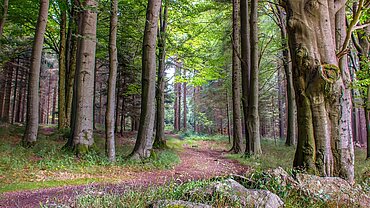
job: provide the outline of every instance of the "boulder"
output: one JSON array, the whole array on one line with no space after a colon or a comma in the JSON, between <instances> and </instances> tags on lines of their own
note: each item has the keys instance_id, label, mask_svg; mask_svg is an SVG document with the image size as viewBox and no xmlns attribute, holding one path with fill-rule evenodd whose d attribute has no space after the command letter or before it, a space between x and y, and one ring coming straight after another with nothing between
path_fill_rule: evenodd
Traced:
<instances>
[{"instance_id":1,"label":"boulder","mask_svg":"<svg viewBox=\"0 0 370 208\"><path fill-rule=\"evenodd\" d=\"M150 207L155 208L168 208L172 207L183 208L211 208L211 206L205 204L195 203L179 200L172 200L174 201L168 200L161 200L152 204Z\"/></svg>"},{"instance_id":2,"label":"boulder","mask_svg":"<svg viewBox=\"0 0 370 208\"><path fill-rule=\"evenodd\" d=\"M229 179L222 182L216 182L209 185L203 188L195 189L187 193L188 197L195 198L199 199L200 197L211 198L216 195L219 195L226 198L228 200L233 203L240 203L241 206L246 207L276 208L285 206L283 202L278 196L267 190L260 190L248 189L243 186L234 180L233 179Z\"/></svg>"},{"instance_id":3,"label":"boulder","mask_svg":"<svg viewBox=\"0 0 370 208\"><path fill-rule=\"evenodd\" d=\"M303 174L297 174L296 177L298 185L293 187L293 188L307 196L315 199L319 199L324 201L331 205L337 206L354 207L370 207L370 198L360 187L356 186L352 186L345 180L338 177L321 177L313 175Z\"/></svg>"}]
</instances>

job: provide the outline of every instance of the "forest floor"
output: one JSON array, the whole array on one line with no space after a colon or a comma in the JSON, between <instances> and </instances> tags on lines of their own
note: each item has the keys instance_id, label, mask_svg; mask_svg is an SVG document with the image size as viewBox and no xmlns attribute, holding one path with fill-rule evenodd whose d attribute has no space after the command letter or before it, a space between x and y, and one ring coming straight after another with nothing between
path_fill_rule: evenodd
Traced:
<instances>
[{"instance_id":1,"label":"forest floor","mask_svg":"<svg viewBox=\"0 0 370 208\"><path fill-rule=\"evenodd\" d=\"M39 172L35 175L42 175L47 171L49 176L58 182L51 185L53 188L41 188L43 183L50 185L47 181L38 181L39 185L35 187L30 186L32 190L28 190L18 191L27 187L22 186L18 189L11 185L12 188L1 190L5 193L0 194L0 207L37 207L41 204L51 206L54 204L73 204L76 196L95 190L95 194L110 193L122 193L129 189L136 188L138 189L147 187L160 186L165 184L174 183L180 184L191 181L207 179L224 176L232 174L244 174L249 171L248 166L242 165L234 159L227 158L227 141L223 140L203 141L204 140L190 141L181 140L178 135L168 135L168 144L173 151L179 156L180 162L169 168L148 168L144 169L120 166L111 167L107 165L108 172L112 171L111 177L115 180L110 180L106 170L100 173L100 179L86 185L69 185L68 180L74 177L87 178L99 178L98 173L89 174L89 169L85 170L86 173L72 174L62 169L58 170L43 170L46 167L31 169L30 171ZM51 135L50 129L45 129L40 132L44 135ZM32 155L33 160L40 161L44 158L40 156ZM15 138L10 138L14 145L18 140ZM27 167L18 170L18 172L27 171ZM126 143L119 138L118 144ZM63 181L65 181L66 186L63 186ZM4 185L6 185L6 181L3 179Z\"/></svg>"}]
</instances>

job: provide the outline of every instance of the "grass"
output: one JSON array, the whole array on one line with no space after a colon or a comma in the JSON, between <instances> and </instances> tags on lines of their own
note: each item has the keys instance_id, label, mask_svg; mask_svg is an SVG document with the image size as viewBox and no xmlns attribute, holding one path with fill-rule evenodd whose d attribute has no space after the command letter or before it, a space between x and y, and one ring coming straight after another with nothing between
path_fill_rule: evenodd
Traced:
<instances>
[{"instance_id":1,"label":"grass","mask_svg":"<svg viewBox=\"0 0 370 208\"><path fill-rule=\"evenodd\" d=\"M96 192L96 190L86 190L87 193L82 195L78 197L75 206L78 207L90 207L94 208L107 207L149 207L153 202L166 199L169 200L182 200L200 203L205 203L213 206L214 207L241 207L239 203L226 200L223 196L219 195L211 198L204 196L192 196L188 194L191 190L202 187L206 186L213 181L208 180L206 181L194 181L179 185L175 183L170 184L166 186L154 187L142 190L136 190L132 189L128 190L121 195L110 194L106 194L99 196L94 195Z\"/></svg>"},{"instance_id":2,"label":"grass","mask_svg":"<svg viewBox=\"0 0 370 208\"><path fill-rule=\"evenodd\" d=\"M130 153L133 147L133 140L125 141L117 144L117 163L110 163L104 153L104 138L98 134L95 134L95 149L82 158L76 158L74 154L70 152L66 152L61 150L66 141L60 139L58 133L49 133L55 131L52 129L47 133L41 131L36 145L32 148L26 149L19 145L25 127L16 126L1 127L0 129L0 193L9 191L26 190L53 187L64 185L77 185L88 184L92 182L118 182L129 179L131 177L129 173L133 173L148 170L167 169L171 168L180 161L175 149L171 148L161 151L157 151L153 152L152 157L143 161L136 161L130 160L124 157Z\"/></svg>"}]
</instances>

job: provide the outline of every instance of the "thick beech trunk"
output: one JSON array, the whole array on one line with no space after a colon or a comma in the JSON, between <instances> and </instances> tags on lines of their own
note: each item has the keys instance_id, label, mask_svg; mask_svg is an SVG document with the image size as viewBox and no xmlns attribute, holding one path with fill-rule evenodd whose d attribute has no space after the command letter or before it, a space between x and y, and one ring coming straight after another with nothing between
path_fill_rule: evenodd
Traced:
<instances>
[{"instance_id":1,"label":"thick beech trunk","mask_svg":"<svg viewBox=\"0 0 370 208\"><path fill-rule=\"evenodd\" d=\"M318 0L306 2L288 0L286 5L289 42L292 58L294 82L296 93L298 117L298 144L294 161L294 166L304 168L309 172L318 174L324 176L340 176L349 180L353 179L353 164L351 156L350 140L352 140L352 134L349 133L351 125L344 126L341 124L350 122L351 117L346 112L350 109L347 102L343 101L347 96L346 90L336 55L335 36L335 14L338 9L338 5L334 6L334 0ZM344 161L340 158L345 158L349 161Z\"/></svg>"},{"instance_id":2,"label":"thick beech trunk","mask_svg":"<svg viewBox=\"0 0 370 208\"><path fill-rule=\"evenodd\" d=\"M78 47L77 64L76 103L76 108L74 125L73 130L73 146L77 154L80 155L85 154L94 143L93 134L93 98L94 88L93 90L94 82L95 61L96 39L96 34L97 14L96 10L97 4L95 0L85 0L82 5L83 11L81 12L82 16L80 24L81 24L79 33L80 35Z\"/></svg>"},{"instance_id":3,"label":"thick beech trunk","mask_svg":"<svg viewBox=\"0 0 370 208\"><path fill-rule=\"evenodd\" d=\"M35 36L32 51L31 61L31 65L29 75L28 93L27 100L27 108L26 129L25 133L22 139L23 146L27 147L32 146L36 142L38 133L39 115L39 80L41 64L42 52L45 32L48 18L49 0L40 0L40 6L39 15L37 23Z\"/></svg>"},{"instance_id":4,"label":"thick beech trunk","mask_svg":"<svg viewBox=\"0 0 370 208\"><path fill-rule=\"evenodd\" d=\"M146 23L145 27L143 44L142 67L142 86L141 109L140 121L138 134L135 146L133 151L131 154L132 157L137 159L142 158L146 158L150 156L153 143L153 133L155 109L155 105L152 104L155 102L155 92L156 70L156 47L157 33L159 12L161 5L161 0L148 0L146 19Z\"/></svg>"},{"instance_id":5,"label":"thick beech trunk","mask_svg":"<svg viewBox=\"0 0 370 208\"><path fill-rule=\"evenodd\" d=\"M118 10L118 0L111 0L111 8L110 31L110 36L109 59L109 77L108 88L107 107L105 120L106 142L106 153L110 161L115 161L115 128L114 130L115 124L115 99L116 101L115 93L117 74L117 67L118 63L116 41L117 43L117 34L118 18L117 14Z\"/></svg>"},{"instance_id":6,"label":"thick beech trunk","mask_svg":"<svg viewBox=\"0 0 370 208\"><path fill-rule=\"evenodd\" d=\"M240 88L241 80L241 71L240 60L238 56L240 53L240 24L239 20L240 14L240 5L239 0L233 0L233 48L232 63L233 61L232 70L232 94L233 116L233 146L231 151L235 153L242 153L242 124L241 105L240 100L241 102L241 92Z\"/></svg>"},{"instance_id":7,"label":"thick beech trunk","mask_svg":"<svg viewBox=\"0 0 370 208\"><path fill-rule=\"evenodd\" d=\"M164 3L163 16L161 11L161 17L160 24L161 22L160 31L158 44L159 50L159 58L158 77L157 84L156 99L157 103L156 118L157 119L156 126L156 134L154 143L154 147L159 148L163 148L165 145L164 133L165 105L164 101L165 101L164 91L165 89L165 71L166 49L166 33L168 14L168 5L169 1L165 0L162 4L162 6Z\"/></svg>"},{"instance_id":8,"label":"thick beech trunk","mask_svg":"<svg viewBox=\"0 0 370 208\"><path fill-rule=\"evenodd\" d=\"M258 76L259 68L258 61L259 57L258 46L258 16L257 12L258 8L258 0L251 0L251 4L250 27L251 27L250 34L251 57L250 82L249 101L248 128L249 138L252 142L252 154L261 154L262 152L260 141L260 123L258 107L259 93L259 81Z\"/></svg>"}]
</instances>

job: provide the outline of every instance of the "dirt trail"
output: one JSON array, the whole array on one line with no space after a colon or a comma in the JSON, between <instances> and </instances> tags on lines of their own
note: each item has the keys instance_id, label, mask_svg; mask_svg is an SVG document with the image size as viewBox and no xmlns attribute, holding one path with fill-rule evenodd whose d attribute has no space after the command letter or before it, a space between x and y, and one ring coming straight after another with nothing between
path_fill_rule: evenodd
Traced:
<instances>
[{"instance_id":1,"label":"dirt trail","mask_svg":"<svg viewBox=\"0 0 370 208\"><path fill-rule=\"evenodd\" d=\"M191 180L208 179L217 176L223 176L231 174L241 174L248 171L248 167L242 165L237 162L224 157L225 152L218 150L211 150L204 148L195 148L185 147L179 154L181 161L181 163L169 170L163 170L133 173L134 175L128 180L118 184L97 184L77 186L71 186L43 189L32 191L11 192L0 195L0 207L39 207L41 202L43 204L54 205L62 203L73 204L76 196L86 192L86 189L90 188L96 190L96 194L109 193L121 193L130 188L148 187L149 186L162 185L171 181L175 181L179 183L186 182Z\"/></svg>"}]
</instances>

